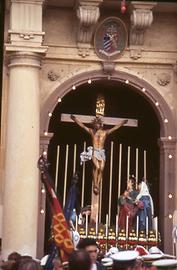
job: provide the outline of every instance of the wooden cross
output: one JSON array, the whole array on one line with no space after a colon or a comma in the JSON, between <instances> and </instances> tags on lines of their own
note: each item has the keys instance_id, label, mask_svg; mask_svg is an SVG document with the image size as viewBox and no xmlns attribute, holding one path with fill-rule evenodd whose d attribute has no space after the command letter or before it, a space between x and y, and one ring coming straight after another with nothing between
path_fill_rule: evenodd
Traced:
<instances>
[{"instance_id":1,"label":"wooden cross","mask_svg":"<svg viewBox=\"0 0 177 270\"><path fill-rule=\"evenodd\" d=\"M127 119L129 121L123 126L136 127L138 126L138 120L134 119L120 118L106 117L102 116L101 119L103 120L103 124L108 125L116 125L123 120ZM86 123L91 123L95 117L95 116L84 115L80 115L74 114L81 122ZM64 122L73 122L73 120L71 118L71 114L61 114L61 121Z\"/></svg>"},{"instance_id":2,"label":"wooden cross","mask_svg":"<svg viewBox=\"0 0 177 270\"><path fill-rule=\"evenodd\" d=\"M96 222L97 222L98 217L100 196L96 195L95 194L92 189L92 193L91 212L91 221L95 223ZM99 113L99 118L100 116L104 124L109 125L113 125L113 126L117 125L123 120L125 120L125 118L118 118L108 117L104 117L104 111L103 113ZM74 114L75 117L79 119L82 123L91 123L95 118L95 116L83 115L76 115ZM138 121L135 119L127 119L126 117L127 123L123 126L136 127L138 126ZM61 114L61 121L64 122L73 122L73 120L71 118L71 114ZM97 110L96 112L97 116L98 116Z\"/></svg>"}]
</instances>

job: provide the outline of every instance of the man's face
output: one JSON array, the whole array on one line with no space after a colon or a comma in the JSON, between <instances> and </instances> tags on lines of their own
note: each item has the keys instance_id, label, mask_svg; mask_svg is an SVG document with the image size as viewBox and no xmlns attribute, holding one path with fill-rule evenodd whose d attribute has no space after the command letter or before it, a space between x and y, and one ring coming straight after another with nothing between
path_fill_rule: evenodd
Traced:
<instances>
[{"instance_id":1,"label":"man's face","mask_svg":"<svg viewBox=\"0 0 177 270\"><path fill-rule=\"evenodd\" d=\"M54 261L53 265L55 270L63 270L64 269L60 261L61 260L56 260L58 261Z\"/></svg>"},{"instance_id":2,"label":"man's face","mask_svg":"<svg viewBox=\"0 0 177 270\"><path fill-rule=\"evenodd\" d=\"M132 189L132 182L133 181L129 180L127 186L128 189Z\"/></svg>"},{"instance_id":3,"label":"man's face","mask_svg":"<svg viewBox=\"0 0 177 270\"><path fill-rule=\"evenodd\" d=\"M95 263L97 259L97 254L98 250L97 252L97 246L93 245L89 245L91 246L88 246L84 249L89 253L92 263Z\"/></svg>"},{"instance_id":4,"label":"man's face","mask_svg":"<svg viewBox=\"0 0 177 270\"><path fill-rule=\"evenodd\" d=\"M101 129L101 124L97 122L94 124L94 128L97 130Z\"/></svg>"}]
</instances>

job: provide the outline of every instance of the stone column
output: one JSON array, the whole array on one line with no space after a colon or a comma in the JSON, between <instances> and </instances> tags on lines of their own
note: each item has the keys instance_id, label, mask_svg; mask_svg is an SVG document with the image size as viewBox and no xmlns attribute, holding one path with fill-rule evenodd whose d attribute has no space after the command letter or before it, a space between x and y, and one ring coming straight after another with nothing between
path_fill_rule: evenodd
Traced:
<instances>
[{"instance_id":1,"label":"stone column","mask_svg":"<svg viewBox=\"0 0 177 270\"><path fill-rule=\"evenodd\" d=\"M8 66L9 70L9 85L6 146L5 171L3 202L3 221L2 244L2 254L5 259L10 252L16 251L22 254L28 254L36 258L37 244L38 218L39 180L39 171L37 167L40 146L39 143L39 121L40 113L39 92L40 86L39 73L41 58L48 49L42 45L43 36L42 27L42 8L43 0L11 0L10 13L9 43L6 46L7 59L9 62Z\"/></svg>"},{"instance_id":2,"label":"stone column","mask_svg":"<svg viewBox=\"0 0 177 270\"><path fill-rule=\"evenodd\" d=\"M160 221L160 232L162 235L162 243L164 247L164 251L169 254L172 254L173 246L172 239L173 219L173 215L175 208L175 196L176 186L175 182L176 176L176 139L160 138L159 142L160 148L160 165L161 163L160 170L160 181L159 185L160 195L160 209L159 213Z\"/></svg>"},{"instance_id":3,"label":"stone column","mask_svg":"<svg viewBox=\"0 0 177 270\"><path fill-rule=\"evenodd\" d=\"M39 156L39 83L38 74L40 66L40 59L39 55L32 53L25 54L18 52L20 53L15 53L10 56L9 72L9 103L7 125L7 133L5 177L4 204L3 229L3 255L7 256L11 251L17 251L23 254L26 253L35 257L37 245L37 228L38 206L38 195L39 183L37 163Z\"/></svg>"}]
</instances>

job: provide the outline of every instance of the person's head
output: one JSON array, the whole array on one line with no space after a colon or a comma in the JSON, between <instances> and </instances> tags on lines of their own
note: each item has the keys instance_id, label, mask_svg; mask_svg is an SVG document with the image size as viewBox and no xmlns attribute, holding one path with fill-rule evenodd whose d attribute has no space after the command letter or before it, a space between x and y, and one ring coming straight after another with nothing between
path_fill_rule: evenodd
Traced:
<instances>
[{"instance_id":1,"label":"person's head","mask_svg":"<svg viewBox=\"0 0 177 270\"><path fill-rule=\"evenodd\" d=\"M123 262L114 262L112 268L112 270L135 270L136 266L136 261L134 260L135 261L131 261L127 262L129 261Z\"/></svg>"},{"instance_id":2,"label":"person's head","mask_svg":"<svg viewBox=\"0 0 177 270\"><path fill-rule=\"evenodd\" d=\"M18 261L21 257L21 255L17 252L13 252L9 254L7 259L10 260Z\"/></svg>"},{"instance_id":3,"label":"person's head","mask_svg":"<svg viewBox=\"0 0 177 270\"><path fill-rule=\"evenodd\" d=\"M126 198L129 194L129 191L127 190L125 190L123 194Z\"/></svg>"},{"instance_id":4,"label":"person's head","mask_svg":"<svg viewBox=\"0 0 177 270\"><path fill-rule=\"evenodd\" d=\"M81 214L83 215L87 215L85 214L90 215L91 213L91 205L88 205L86 206L81 209Z\"/></svg>"},{"instance_id":5,"label":"person's head","mask_svg":"<svg viewBox=\"0 0 177 270\"><path fill-rule=\"evenodd\" d=\"M54 270L63 270L63 267L60 259L59 258L55 258L52 262Z\"/></svg>"},{"instance_id":6,"label":"person's head","mask_svg":"<svg viewBox=\"0 0 177 270\"><path fill-rule=\"evenodd\" d=\"M10 267L9 269L13 270L17 270L18 268L19 263L21 259L21 255L17 252L13 252L9 254L7 258L7 262L6 262L8 267L6 268ZM5 264L4 267L0 267L5 270L6 266Z\"/></svg>"},{"instance_id":7,"label":"person's head","mask_svg":"<svg viewBox=\"0 0 177 270\"><path fill-rule=\"evenodd\" d=\"M101 118L99 117L95 117L92 122L92 127L93 125L94 130L98 130L103 128L103 122Z\"/></svg>"},{"instance_id":8,"label":"person's head","mask_svg":"<svg viewBox=\"0 0 177 270\"><path fill-rule=\"evenodd\" d=\"M16 266L16 262L13 260L9 260L7 261L3 262L5 261L0 262L0 269L5 270L10 270L17 269Z\"/></svg>"},{"instance_id":9,"label":"person's head","mask_svg":"<svg viewBox=\"0 0 177 270\"><path fill-rule=\"evenodd\" d=\"M127 184L127 188L130 189L135 189L136 185L136 180L134 176L130 176L130 177Z\"/></svg>"},{"instance_id":10,"label":"person's head","mask_svg":"<svg viewBox=\"0 0 177 270\"><path fill-rule=\"evenodd\" d=\"M35 261L34 259L28 258L23 258L22 260L21 258L18 268L18 270L42 270L42 267L39 262Z\"/></svg>"},{"instance_id":11,"label":"person's head","mask_svg":"<svg viewBox=\"0 0 177 270\"><path fill-rule=\"evenodd\" d=\"M137 258L139 254L137 251L132 251L126 250L128 251L121 251L111 256L112 260L113 258L113 263L112 270L137 270Z\"/></svg>"},{"instance_id":12,"label":"person's head","mask_svg":"<svg viewBox=\"0 0 177 270\"><path fill-rule=\"evenodd\" d=\"M86 250L82 249L80 250L76 250L72 253L71 254L69 258L69 261L68 270L90 270L92 265L92 262L88 252Z\"/></svg>"},{"instance_id":13,"label":"person's head","mask_svg":"<svg viewBox=\"0 0 177 270\"><path fill-rule=\"evenodd\" d=\"M86 239L82 239L77 246L78 249L83 249L89 253L92 263L95 263L97 259L98 251L98 246L95 239L89 238L84 238Z\"/></svg>"},{"instance_id":14,"label":"person's head","mask_svg":"<svg viewBox=\"0 0 177 270\"><path fill-rule=\"evenodd\" d=\"M138 188L140 193L144 193L142 194L146 195L144 194L149 195L149 189L145 181L144 180L140 180L138 184Z\"/></svg>"}]
</instances>

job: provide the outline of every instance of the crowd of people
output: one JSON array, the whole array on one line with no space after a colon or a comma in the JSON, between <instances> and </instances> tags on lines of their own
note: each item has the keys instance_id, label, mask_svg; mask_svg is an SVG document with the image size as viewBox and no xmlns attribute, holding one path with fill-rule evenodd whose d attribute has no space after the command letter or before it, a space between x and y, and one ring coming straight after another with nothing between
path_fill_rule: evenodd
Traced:
<instances>
[{"instance_id":1,"label":"crowd of people","mask_svg":"<svg viewBox=\"0 0 177 270\"><path fill-rule=\"evenodd\" d=\"M97 243L95 239L91 238L84 238L86 239L81 239L77 246L77 249L72 252L69 257L68 262L62 263L59 258L53 258L52 263L50 270L115 270L146 270L147 267L150 270L156 270L157 268L153 263L153 255L155 255L156 263L158 258L166 261L168 260L164 258L171 258L171 268L168 263L168 270L177 266L177 260L173 256L165 254L157 247L151 247L148 252L143 246L138 246L133 250L119 251L117 247L111 247L107 253L103 255L99 256L99 248ZM12 252L8 257L6 261L1 261L0 268L3 270L49 270L46 266L47 260L38 260L26 255L22 255L16 252ZM144 260L145 258L149 258L148 261ZM165 264L164 262L163 266L163 268ZM145 263L148 262L148 264Z\"/></svg>"}]
</instances>

